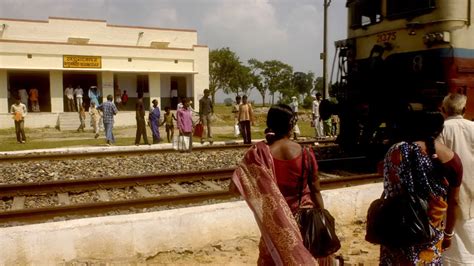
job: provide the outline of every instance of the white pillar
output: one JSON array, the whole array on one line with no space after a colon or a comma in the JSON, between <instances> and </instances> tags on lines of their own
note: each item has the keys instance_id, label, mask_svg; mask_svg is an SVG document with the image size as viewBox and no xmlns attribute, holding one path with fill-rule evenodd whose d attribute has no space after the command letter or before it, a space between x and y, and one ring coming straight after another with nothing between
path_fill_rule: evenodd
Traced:
<instances>
[{"instance_id":1,"label":"white pillar","mask_svg":"<svg viewBox=\"0 0 474 266\"><path fill-rule=\"evenodd\" d=\"M101 72L101 81L102 97L102 102L108 101L107 100L107 95L114 95L113 80L113 73L111 72Z\"/></svg>"},{"instance_id":2,"label":"white pillar","mask_svg":"<svg viewBox=\"0 0 474 266\"><path fill-rule=\"evenodd\" d=\"M9 112L8 99L8 90L7 71L5 70L0 70L0 113L7 113Z\"/></svg>"},{"instance_id":3,"label":"white pillar","mask_svg":"<svg viewBox=\"0 0 474 266\"><path fill-rule=\"evenodd\" d=\"M203 94L203 90L209 88L209 47L201 47L195 46L194 49L195 53L194 54L195 58L194 71L197 74L191 75L192 81L194 97L197 102ZM197 111L199 106L196 102L196 109Z\"/></svg>"},{"instance_id":4,"label":"white pillar","mask_svg":"<svg viewBox=\"0 0 474 266\"><path fill-rule=\"evenodd\" d=\"M64 112L64 105L63 96L64 98L63 78L62 71L50 71L50 84L51 106L51 111L52 113L59 112L57 113Z\"/></svg>"},{"instance_id":5,"label":"white pillar","mask_svg":"<svg viewBox=\"0 0 474 266\"><path fill-rule=\"evenodd\" d=\"M161 90L161 77L160 73L150 73L148 74L149 84L149 88L150 104L153 99L157 99L160 104Z\"/></svg>"}]
</instances>

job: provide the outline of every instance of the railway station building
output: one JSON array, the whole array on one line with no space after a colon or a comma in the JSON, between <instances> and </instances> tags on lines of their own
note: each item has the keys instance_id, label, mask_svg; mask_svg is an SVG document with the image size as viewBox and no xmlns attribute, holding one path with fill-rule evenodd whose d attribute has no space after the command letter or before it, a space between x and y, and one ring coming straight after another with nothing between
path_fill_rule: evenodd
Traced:
<instances>
[{"instance_id":1,"label":"railway station building","mask_svg":"<svg viewBox=\"0 0 474 266\"><path fill-rule=\"evenodd\" d=\"M87 112L89 105L88 91L95 85L100 94L99 103L105 101L107 96L121 94L126 90L129 100L126 105L118 104L120 112L116 120L117 125L135 125L135 104L138 94L143 92L145 107L150 105L151 100L157 99L161 110L169 105L173 111L181 97L189 97L195 105L209 84L209 50L207 46L198 44L197 30L176 29L115 25L109 24L104 20L78 19L49 17L47 21L38 20L0 19L0 128L11 128L13 124L9 110L16 96L24 95L34 89L38 90L39 109L33 108L30 101L26 102L29 112L25 123L25 127L58 127L62 116L78 114L68 108L65 89L81 87L84 93L83 101Z\"/></svg>"}]
</instances>

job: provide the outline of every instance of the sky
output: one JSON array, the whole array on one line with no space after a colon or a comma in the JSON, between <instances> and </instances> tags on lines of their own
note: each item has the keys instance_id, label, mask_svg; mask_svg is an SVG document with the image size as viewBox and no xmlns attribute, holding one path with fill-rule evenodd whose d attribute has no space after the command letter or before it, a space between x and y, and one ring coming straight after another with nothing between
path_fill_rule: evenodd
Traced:
<instances>
[{"instance_id":1,"label":"sky","mask_svg":"<svg viewBox=\"0 0 474 266\"><path fill-rule=\"evenodd\" d=\"M213 49L228 47L238 55L242 63L246 63L248 59L255 58L261 61L270 60L279 60L292 66L294 71L313 72L318 76L322 75L322 62L319 58L323 48L323 0L0 0L0 18L8 18L46 20L50 17L59 17L106 20L110 24L172 28L196 29L198 34L198 43ZM328 13L328 70L330 74L334 51L334 41L346 38L347 12L345 6L346 0L332 0ZM252 93L261 100L257 91ZM226 97L221 94L218 98Z\"/></svg>"}]
</instances>

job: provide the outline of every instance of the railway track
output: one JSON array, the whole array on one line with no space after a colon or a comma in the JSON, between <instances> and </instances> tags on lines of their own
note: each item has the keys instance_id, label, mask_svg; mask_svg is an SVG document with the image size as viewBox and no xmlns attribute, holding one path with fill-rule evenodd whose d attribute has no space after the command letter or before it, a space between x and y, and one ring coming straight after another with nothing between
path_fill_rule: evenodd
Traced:
<instances>
[{"instance_id":1,"label":"railway track","mask_svg":"<svg viewBox=\"0 0 474 266\"><path fill-rule=\"evenodd\" d=\"M0 185L0 194L5 205L5 200L11 202L11 206L0 213L0 224L5 225L16 223L35 223L50 220L56 217L81 216L104 214L110 211L139 209L144 208L170 206L181 206L189 204L200 204L211 201L228 200L237 196L228 193L228 186L234 168L203 171L117 177L102 178L83 180L76 180L23 184ZM376 174L366 174L321 180L322 189L329 189L380 181L381 177ZM35 201L34 197L43 197L54 198L55 206L26 207L27 199L33 197L31 201ZM95 193L98 199L75 204L72 199L76 195L82 193ZM134 193L134 197L125 199L111 196L115 189L125 189Z\"/></svg>"},{"instance_id":2,"label":"railway track","mask_svg":"<svg viewBox=\"0 0 474 266\"><path fill-rule=\"evenodd\" d=\"M165 148L158 146L141 146L137 148L128 146L116 146L114 150L107 147L90 149L85 148L81 150L77 149L73 149L63 152L36 152L12 154L4 154L0 153L0 163L5 162L32 161L43 160L60 160L75 159L95 157L111 157L130 156L171 152L175 151L170 147ZM250 147L250 144L246 144L228 143L230 144L218 145L210 145L193 147L193 151L205 150L203 151L234 149L246 149ZM335 145L333 140L319 140L318 143L325 145ZM315 140L307 140L303 141L298 141L298 143L308 145L314 145Z\"/></svg>"}]
</instances>

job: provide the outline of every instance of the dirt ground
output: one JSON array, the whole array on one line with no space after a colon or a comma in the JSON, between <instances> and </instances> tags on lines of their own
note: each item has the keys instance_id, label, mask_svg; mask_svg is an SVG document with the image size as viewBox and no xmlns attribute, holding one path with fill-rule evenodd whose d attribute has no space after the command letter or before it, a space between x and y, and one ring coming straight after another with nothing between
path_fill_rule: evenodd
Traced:
<instances>
[{"instance_id":1,"label":"dirt ground","mask_svg":"<svg viewBox=\"0 0 474 266\"><path fill-rule=\"evenodd\" d=\"M255 265L258 257L258 243L259 239L255 237L249 237L247 238L241 238L230 241L220 242L195 250L188 250L164 252L160 253L153 257L146 260L146 263L154 263L168 265L197 265L201 264L222 265ZM341 241L341 248L335 255L342 255L344 259L344 265L378 265L379 247L369 243L364 240L365 232L365 223L354 223L348 226L338 227L338 235Z\"/></svg>"},{"instance_id":2,"label":"dirt ground","mask_svg":"<svg viewBox=\"0 0 474 266\"><path fill-rule=\"evenodd\" d=\"M215 243L196 249L189 249L166 251L161 252L151 257L125 261L88 261L72 262L73 265L79 264L96 265L110 264L115 265L200 265L255 265L258 257L258 237L244 237ZM365 223L358 222L345 226L337 226L337 233L341 242L341 248L335 255L341 255L344 259L344 265L351 265L355 266L366 265L378 265L379 247L371 244L364 240L365 232Z\"/></svg>"}]
</instances>

